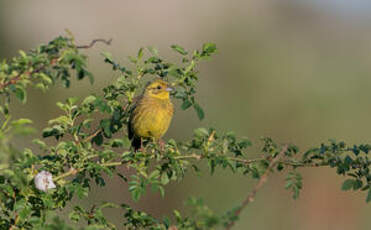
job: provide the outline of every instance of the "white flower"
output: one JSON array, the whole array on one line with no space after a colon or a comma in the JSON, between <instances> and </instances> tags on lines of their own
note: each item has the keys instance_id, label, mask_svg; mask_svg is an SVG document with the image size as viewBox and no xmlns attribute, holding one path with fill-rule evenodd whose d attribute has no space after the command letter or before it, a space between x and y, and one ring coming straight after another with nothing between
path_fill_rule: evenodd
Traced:
<instances>
[{"instance_id":1,"label":"white flower","mask_svg":"<svg viewBox=\"0 0 371 230\"><path fill-rule=\"evenodd\" d=\"M39 190L46 192L49 188L50 189L56 188L56 186L53 181L52 179L52 175L50 172L46 171L42 171L38 173L34 178L35 187Z\"/></svg>"}]
</instances>

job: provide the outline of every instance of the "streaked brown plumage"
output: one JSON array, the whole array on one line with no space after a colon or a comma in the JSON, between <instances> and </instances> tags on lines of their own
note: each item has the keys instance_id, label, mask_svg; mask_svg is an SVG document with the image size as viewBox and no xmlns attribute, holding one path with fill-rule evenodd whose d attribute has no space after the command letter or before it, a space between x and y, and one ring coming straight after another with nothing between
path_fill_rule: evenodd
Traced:
<instances>
[{"instance_id":1,"label":"streaked brown plumage","mask_svg":"<svg viewBox=\"0 0 371 230\"><path fill-rule=\"evenodd\" d=\"M173 114L173 106L170 100L169 93L172 89L167 85L169 84L161 79L157 79L149 84L144 91L135 104L130 117L128 128L129 137L132 141L132 145L135 149L139 149L142 144L142 139L148 139L159 140L166 132L170 124Z\"/></svg>"}]
</instances>

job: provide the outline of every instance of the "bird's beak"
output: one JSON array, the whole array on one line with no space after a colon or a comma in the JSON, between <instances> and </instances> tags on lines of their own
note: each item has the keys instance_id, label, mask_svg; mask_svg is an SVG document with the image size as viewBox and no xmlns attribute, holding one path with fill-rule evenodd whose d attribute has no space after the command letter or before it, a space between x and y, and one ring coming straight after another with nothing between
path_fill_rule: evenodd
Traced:
<instances>
[{"instance_id":1,"label":"bird's beak","mask_svg":"<svg viewBox=\"0 0 371 230\"><path fill-rule=\"evenodd\" d=\"M171 87L167 87L165 90L168 92L170 92L174 90L175 89Z\"/></svg>"}]
</instances>

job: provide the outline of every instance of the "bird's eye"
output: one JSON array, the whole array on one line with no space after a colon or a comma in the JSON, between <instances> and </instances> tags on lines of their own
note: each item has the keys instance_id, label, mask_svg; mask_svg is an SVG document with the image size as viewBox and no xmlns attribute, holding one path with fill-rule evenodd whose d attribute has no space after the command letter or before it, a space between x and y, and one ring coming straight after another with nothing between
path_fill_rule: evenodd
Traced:
<instances>
[{"instance_id":1,"label":"bird's eye","mask_svg":"<svg viewBox=\"0 0 371 230\"><path fill-rule=\"evenodd\" d=\"M161 89L162 87L161 86L157 86L157 89Z\"/></svg>"}]
</instances>

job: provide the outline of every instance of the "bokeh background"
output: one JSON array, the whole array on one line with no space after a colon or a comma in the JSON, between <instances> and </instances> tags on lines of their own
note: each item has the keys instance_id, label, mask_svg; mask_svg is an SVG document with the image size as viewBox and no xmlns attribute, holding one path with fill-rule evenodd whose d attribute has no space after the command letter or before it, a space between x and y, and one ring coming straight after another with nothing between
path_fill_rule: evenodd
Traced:
<instances>
[{"instance_id":1,"label":"bokeh background","mask_svg":"<svg viewBox=\"0 0 371 230\"><path fill-rule=\"evenodd\" d=\"M124 63L128 55L135 55L139 47L150 45L157 47L164 56L171 54L170 45L176 43L190 50L198 47L205 42L216 42L219 52L213 59L201 65L201 83L197 97L206 112L206 119L199 123L193 111L182 112L178 106L174 120L167 136L181 140L190 136L194 128L201 126L213 126L221 130L234 130L237 134L257 141L262 136L270 136L279 141L297 143L302 149L320 144L330 138L353 143L371 142L371 2L362 0L244 0L224 1L220 0L154 1L10 1L0 0L0 58L11 58L21 49L26 50L46 42L63 33L66 27L73 32L79 44L85 44L95 38L114 38L111 46L98 45L85 53L90 56L89 65L96 78L96 83L91 87L87 81L77 82L68 90L56 87L45 94L33 90L29 95L29 103L24 106L18 105L14 107L18 117L28 117L34 120L36 128L40 130L47 125L47 121L60 113L54 103L73 95L85 96L93 92L97 93L117 76L103 60L99 53L103 51L111 52L117 61ZM275 174L257 196L256 200L243 213L234 229L317 230L364 230L371 229L370 206L365 203L365 193L340 192L342 177L336 175L332 169L301 169L304 174L304 189L299 200L293 201L290 194L284 189L284 177ZM156 194L149 194L135 206L146 211L158 217L169 214L173 208L183 210L183 202L189 195L203 197L206 204L220 214L238 204L252 188L255 181L218 170L215 177L187 175L183 183L167 185L167 196L164 200ZM130 197L125 184L117 180L103 188L94 189L87 200L78 202L88 205L99 200L130 202ZM118 224L122 218L120 212L107 210L106 214Z\"/></svg>"}]
</instances>

